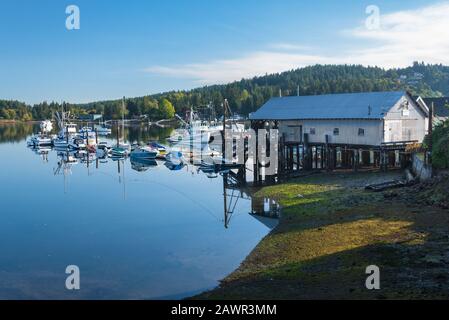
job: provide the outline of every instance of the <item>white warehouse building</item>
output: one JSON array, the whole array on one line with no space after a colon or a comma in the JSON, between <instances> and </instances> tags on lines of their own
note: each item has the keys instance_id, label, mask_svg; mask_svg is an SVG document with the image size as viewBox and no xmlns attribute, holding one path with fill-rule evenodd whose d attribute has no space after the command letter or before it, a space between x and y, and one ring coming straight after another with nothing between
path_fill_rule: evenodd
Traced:
<instances>
[{"instance_id":1,"label":"white warehouse building","mask_svg":"<svg viewBox=\"0 0 449 320\"><path fill-rule=\"evenodd\" d=\"M425 105L419 104L407 91L396 91L394 92L377 92L333 94L309 96L299 96L272 98L258 110L249 116L253 128L277 128L287 148L287 153L292 151L287 146L296 146L297 150L294 155L287 154L286 158L297 158L299 167L301 149L304 154L307 146L312 146L314 154L310 155L312 163L318 168L320 160L322 168L328 151L323 151L323 145L336 154L328 156L329 160L337 166L346 155L342 154L342 148L352 151L350 163L363 161L363 151L370 152L365 162L374 163L374 152L378 152L379 160L383 155L379 153L384 150L404 150L407 145L421 143L428 132L428 110Z\"/></svg>"}]
</instances>

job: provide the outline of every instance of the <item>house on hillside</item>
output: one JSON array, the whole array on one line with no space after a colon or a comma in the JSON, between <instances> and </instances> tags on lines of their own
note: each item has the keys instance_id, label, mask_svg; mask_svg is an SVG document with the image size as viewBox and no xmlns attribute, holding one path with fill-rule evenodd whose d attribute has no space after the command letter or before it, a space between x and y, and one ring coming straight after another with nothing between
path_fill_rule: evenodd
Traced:
<instances>
[{"instance_id":1,"label":"house on hillside","mask_svg":"<svg viewBox=\"0 0 449 320\"><path fill-rule=\"evenodd\" d=\"M414 99L407 91L396 92L377 92L334 94L310 96L298 96L274 98L270 100L254 113L249 116L254 129L263 128L274 128L278 129L286 148L286 157L295 160L298 168L303 165L299 161L303 158L312 162L312 166L317 168L327 166L334 167L364 163L387 162L388 153L394 153L392 162L396 164L400 162L400 152L405 150L408 145L422 142L427 132L428 110Z\"/></svg>"},{"instance_id":2,"label":"house on hillside","mask_svg":"<svg viewBox=\"0 0 449 320\"><path fill-rule=\"evenodd\" d=\"M417 97L416 101L424 108L425 108L429 111L430 106L434 105L433 120L434 125L440 123L449 119L449 97L433 98L425 98Z\"/></svg>"}]
</instances>

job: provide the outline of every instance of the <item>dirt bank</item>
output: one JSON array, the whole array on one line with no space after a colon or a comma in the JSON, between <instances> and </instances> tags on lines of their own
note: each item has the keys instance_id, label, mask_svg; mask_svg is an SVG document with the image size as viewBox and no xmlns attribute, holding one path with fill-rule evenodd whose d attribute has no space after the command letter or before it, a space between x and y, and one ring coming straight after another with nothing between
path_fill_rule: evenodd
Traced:
<instances>
[{"instance_id":1,"label":"dirt bank","mask_svg":"<svg viewBox=\"0 0 449 320\"><path fill-rule=\"evenodd\" d=\"M371 173L325 174L307 177L260 190L256 195L276 198L283 207L282 217L278 227L259 244L236 271L223 280L220 287L195 297L201 299L411 299L449 298L449 211L440 206L436 206L426 199L431 192L429 187L418 186L379 193L366 192L363 187L368 183L397 177L400 172L385 173ZM370 265L378 265L381 271L381 290L370 291L365 288L366 268Z\"/></svg>"}]
</instances>

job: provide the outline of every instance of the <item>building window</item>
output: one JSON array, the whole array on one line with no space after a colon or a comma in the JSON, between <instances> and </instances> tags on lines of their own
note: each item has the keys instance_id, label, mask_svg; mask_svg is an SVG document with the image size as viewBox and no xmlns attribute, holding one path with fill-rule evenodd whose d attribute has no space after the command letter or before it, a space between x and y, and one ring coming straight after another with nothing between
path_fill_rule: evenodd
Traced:
<instances>
[{"instance_id":1,"label":"building window","mask_svg":"<svg viewBox=\"0 0 449 320\"><path fill-rule=\"evenodd\" d=\"M339 134L339 128L334 128L333 133L333 135L338 136Z\"/></svg>"},{"instance_id":2,"label":"building window","mask_svg":"<svg viewBox=\"0 0 449 320\"><path fill-rule=\"evenodd\" d=\"M359 128L358 131L358 136L365 136L365 129L361 128Z\"/></svg>"},{"instance_id":3,"label":"building window","mask_svg":"<svg viewBox=\"0 0 449 320\"><path fill-rule=\"evenodd\" d=\"M316 129L314 128L310 128L310 133L311 135L315 135L316 133Z\"/></svg>"}]
</instances>

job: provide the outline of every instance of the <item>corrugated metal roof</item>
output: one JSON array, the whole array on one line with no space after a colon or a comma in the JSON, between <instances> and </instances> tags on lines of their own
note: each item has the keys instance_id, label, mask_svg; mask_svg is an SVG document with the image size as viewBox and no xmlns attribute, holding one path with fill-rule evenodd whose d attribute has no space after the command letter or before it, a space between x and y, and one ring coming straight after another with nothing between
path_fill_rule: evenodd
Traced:
<instances>
[{"instance_id":1,"label":"corrugated metal roof","mask_svg":"<svg viewBox=\"0 0 449 320\"><path fill-rule=\"evenodd\" d=\"M379 92L357 93L335 94L308 96L299 96L272 98L257 111L249 116L251 120L285 120L308 119L380 119L384 117L384 113L391 109L402 97L407 94L404 90L395 92Z\"/></svg>"}]
</instances>

